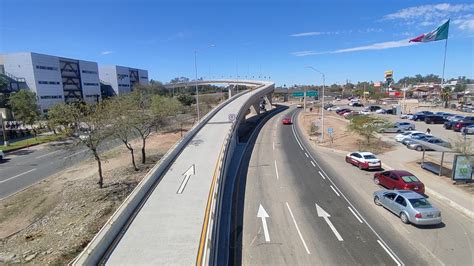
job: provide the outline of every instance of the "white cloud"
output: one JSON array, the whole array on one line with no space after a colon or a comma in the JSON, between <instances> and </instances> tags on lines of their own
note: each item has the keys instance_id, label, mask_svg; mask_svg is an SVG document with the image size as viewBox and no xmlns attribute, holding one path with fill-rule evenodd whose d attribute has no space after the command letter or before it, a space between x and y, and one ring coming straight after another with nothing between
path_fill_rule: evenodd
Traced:
<instances>
[{"instance_id":1,"label":"white cloud","mask_svg":"<svg viewBox=\"0 0 474 266\"><path fill-rule=\"evenodd\" d=\"M380 50L409 46L416 45L419 43L410 43L408 38L403 40L386 42L371 44L371 45L355 47L335 50L333 51L321 52L311 51L313 50L307 51L293 52L292 55L300 57L306 56L326 54L333 54L353 52L371 50Z\"/></svg>"},{"instance_id":2,"label":"white cloud","mask_svg":"<svg viewBox=\"0 0 474 266\"><path fill-rule=\"evenodd\" d=\"M289 35L289 36L294 37L302 37L311 36L330 35L350 34L357 31L351 30L345 30L341 31L330 31L322 32L318 31L297 33ZM368 33L379 32L383 32L383 30L379 28L367 28L365 29L360 29L356 32L361 33Z\"/></svg>"},{"instance_id":3,"label":"white cloud","mask_svg":"<svg viewBox=\"0 0 474 266\"><path fill-rule=\"evenodd\" d=\"M425 5L406 8L390 14L384 16L384 19L390 20L394 20L399 19L409 22L412 20L419 21L423 21L427 23L433 21L447 18L451 15L458 13L467 12L474 10L474 4L456 4L443 3L439 4Z\"/></svg>"},{"instance_id":4,"label":"white cloud","mask_svg":"<svg viewBox=\"0 0 474 266\"><path fill-rule=\"evenodd\" d=\"M327 33L323 32L303 32L301 33L292 34L289 36L293 37L297 37L312 36L323 35Z\"/></svg>"},{"instance_id":5,"label":"white cloud","mask_svg":"<svg viewBox=\"0 0 474 266\"><path fill-rule=\"evenodd\" d=\"M111 51L107 50L108 51L103 51L102 50L101 55L107 55L115 53L115 51Z\"/></svg>"},{"instance_id":6,"label":"white cloud","mask_svg":"<svg viewBox=\"0 0 474 266\"><path fill-rule=\"evenodd\" d=\"M454 20L453 19L453 24L457 25L459 29L469 31L474 31L474 14L469 14L460 17Z\"/></svg>"}]
</instances>

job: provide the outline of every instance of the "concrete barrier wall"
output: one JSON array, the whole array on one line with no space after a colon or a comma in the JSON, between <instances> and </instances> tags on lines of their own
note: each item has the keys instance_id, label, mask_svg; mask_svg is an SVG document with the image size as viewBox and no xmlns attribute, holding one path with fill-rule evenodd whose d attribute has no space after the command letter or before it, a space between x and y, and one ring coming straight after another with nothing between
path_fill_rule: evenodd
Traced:
<instances>
[{"instance_id":1,"label":"concrete barrier wall","mask_svg":"<svg viewBox=\"0 0 474 266\"><path fill-rule=\"evenodd\" d=\"M99 263L107 252L123 231L133 219L136 213L148 197L161 178L166 172L173 162L190 141L211 118L225 106L235 99L249 92L250 91L244 91L240 93L220 104L205 116L202 118L201 122L197 124L179 141L173 146L147 174L132 192L119 207L88 245L71 264L74 265L95 265Z\"/></svg>"}]
</instances>

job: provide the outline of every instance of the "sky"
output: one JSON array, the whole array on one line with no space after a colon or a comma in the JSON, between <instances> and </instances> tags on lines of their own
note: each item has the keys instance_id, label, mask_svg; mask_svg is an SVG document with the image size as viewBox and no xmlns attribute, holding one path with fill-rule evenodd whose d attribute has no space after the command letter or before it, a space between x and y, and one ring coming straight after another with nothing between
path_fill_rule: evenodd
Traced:
<instances>
[{"instance_id":1,"label":"sky","mask_svg":"<svg viewBox=\"0 0 474 266\"><path fill-rule=\"evenodd\" d=\"M407 42L410 39L434 29L451 18L446 63L446 78L462 76L474 78L474 2L385 0L381 1L356 1L242 0L207 0L201 1L179 0L154 1L86 0L65 1L55 0L0 0L0 53L28 51L98 62L99 65L120 65L148 69L150 78L167 83L174 77L194 77L194 51L197 56L198 77L208 78L270 79L279 86L299 84L322 84L321 75L309 68L311 66L326 75L326 84L365 81L381 81L385 70L393 70L395 80L408 75L423 74L442 74L445 41L416 44Z\"/></svg>"}]
</instances>

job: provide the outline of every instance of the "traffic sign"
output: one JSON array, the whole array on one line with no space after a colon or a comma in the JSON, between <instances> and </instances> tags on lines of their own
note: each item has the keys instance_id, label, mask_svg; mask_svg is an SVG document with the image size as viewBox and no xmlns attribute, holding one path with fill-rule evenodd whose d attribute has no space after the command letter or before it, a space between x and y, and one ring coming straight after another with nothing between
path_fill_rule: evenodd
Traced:
<instances>
[{"instance_id":1,"label":"traffic sign","mask_svg":"<svg viewBox=\"0 0 474 266\"><path fill-rule=\"evenodd\" d=\"M328 128L327 131L328 129L328 134L333 134L334 130L333 128Z\"/></svg>"},{"instance_id":2,"label":"traffic sign","mask_svg":"<svg viewBox=\"0 0 474 266\"><path fill-rule=\"evenodd\" d=\"M307 91L306 94L307 97L314 97L318 96L318 91ZM292 95L294 97L304 97L304 93L303 91L299 91L297 92L293 92Z\"/></svg>"}]
</instances>

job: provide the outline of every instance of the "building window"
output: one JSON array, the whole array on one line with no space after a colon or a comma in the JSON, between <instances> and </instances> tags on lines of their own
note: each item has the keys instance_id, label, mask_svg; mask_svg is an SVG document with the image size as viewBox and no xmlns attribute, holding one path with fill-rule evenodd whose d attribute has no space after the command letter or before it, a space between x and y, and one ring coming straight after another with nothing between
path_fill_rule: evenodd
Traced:
<instances>
[{"instance_id":1,"label":"building window","mask_svg":"<svg viewBox=\"0 0 474 266\"><path fill-rule=\"evenodd\" d=\"M139 78L144 79L148 79L148 77L142 76Z\"/></svg>"},{"instance_id":2,"label":"building window","mask_svg":"<svg viewBox=\"0 0 474 266\"><path fill-rule=\"evenodd\" d=\"M84 83L85 86L99 86L99 84L97 83Z\"/></svg>"},{"instance_id":3,"label":"building window","mask_svg":"<svg viewBox=\"0 0 474 266\"><path fill-rule=\"evenodd\" d=\"M53 81L38 81L38 84L46 84L55 85L59 85L60 83L61 82Z\"/></svg>"},{"instance_id":4,"label":"building window","mask_svg":"<svg viewBox=\"0 0 474 266\"><path fill-rule=\"evenodd\" d=\"M96 98L100 96L96 94L95 94L91 95L86 95L86 98Z\"/></svg>"},{"instance_id":5,"label":"building window","mask_svg":"<svg viewBox=\"0 0 474 266\"><path fill-rule=\"evenodd\" d=\"M51 70L57 71L59 69L56 67L50 67L46 66L36 65L36 69Z\"/></svg>"},{"instance_id":6,"label":"building window","mask_svg":"<svg viewBox=\"0 0 474 266\"><path fill-rule=\"evenodd\" d=\"M40 99L62 99L62 95L46 95L44 96L40 96Z\"/></svg>"},{"instance_id":7,"label":"building window","mask_svg":"<svg viewBox=\"0 0 474 266\"><path fill-rule=\"evenodd\" d=\"M129 76L125 74L117 74L117 78L120 80L125 79L123 78L128 78Z\"/></svg>"},{"instance_id":8,"label":"building window","mask_svg":"<svg viewBox=\"0 0 474 266\"><path fill-rule=\"evenodd\" d=\"M99 73L95 71L83 70L82 69L82 73L91 74L97 74Z\"/></svg>"},{"instance_id":9,"label":"building window","mask_svg":"<svg viewBox=\"0 0 474 266\"><path fill-rule=\"evenodd\" d=\"M130 85L128 84L118 84L119 87L130 87Z\"/></svg>"}]
</instances>

